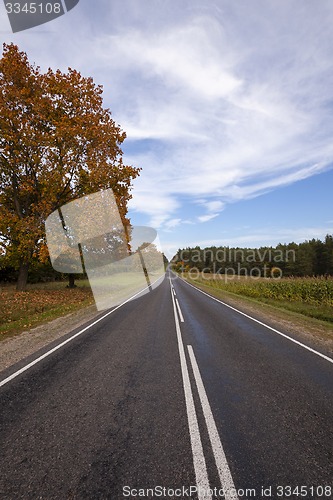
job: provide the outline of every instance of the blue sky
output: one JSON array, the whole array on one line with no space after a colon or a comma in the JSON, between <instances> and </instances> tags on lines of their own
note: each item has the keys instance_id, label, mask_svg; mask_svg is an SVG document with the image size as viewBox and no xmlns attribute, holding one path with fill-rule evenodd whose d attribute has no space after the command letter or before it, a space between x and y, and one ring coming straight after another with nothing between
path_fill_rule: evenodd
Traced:
<instances>
[{"instance_id":1,"label":"blue sky","mask_svg":"<svg viewBox=\"0 0 333 500\"><path fill-rule=\"evenodd\" d=\"M130 209L131 222L136 225L150 225L158 230L163 249L170 258L179 247L216 244L254 246L324 237L328 233L333 233L333 161L333 55L333 4L331 0L251 0L180 0L82 0L71 12L45 25L12 35L3 4L0 5L1 22L0 27L3 42L15 42L42 70L72 67L104 86L104 104L111 109L114 119L126 132L128 137L124 145L125 161L143 169L140 178L135 181Z\"/></svg>"}]
</instances>

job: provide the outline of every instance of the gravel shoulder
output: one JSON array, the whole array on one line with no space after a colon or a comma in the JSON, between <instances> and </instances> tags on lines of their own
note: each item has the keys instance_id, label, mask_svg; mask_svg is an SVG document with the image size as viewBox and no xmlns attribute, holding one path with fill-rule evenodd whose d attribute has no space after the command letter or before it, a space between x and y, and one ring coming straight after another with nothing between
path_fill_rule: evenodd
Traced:
<instances>
[{"instance_id":1,"label":"gravel shoulder","mask_svg":"<svg viewBox=\"0 0 333 500\"><path fill-rule=\"evenodd\" d=\"M69 333L73 330L93 319L99 314L95 305L92 305L46 323L38 326L30 330L25 331L18 335L9 337L0 342L0 372L25 358L54 341Z\"/></svg>"}]
</instances>

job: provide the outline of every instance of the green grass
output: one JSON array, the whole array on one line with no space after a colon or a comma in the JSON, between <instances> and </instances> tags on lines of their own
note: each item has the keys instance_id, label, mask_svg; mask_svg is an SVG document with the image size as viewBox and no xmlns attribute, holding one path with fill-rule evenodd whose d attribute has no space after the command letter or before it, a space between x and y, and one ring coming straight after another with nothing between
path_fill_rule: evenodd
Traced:
<instances>
[{"instance_id":1,"label":"green grass","mask_svg":"<svg viewBox=\"0 0 333 500\"><path fill-rule=\"evenodd\" d=\"M17 292L14 286L2 286L0 289L0 339L13 335L32 328L46 322L88 306L94 303L92 292L87 282L77 281L78 286L74 289L66 289L67 283L61 282L57 282L28 285L26 292Z\"/></svg>"},{"instance_id":2,"label":"green grass","mask_svg":"<svg viewBox=\"0 0 333 500\"><path fill-rule=\"evenodd\" d=\"M209 288L223 291L237 296L241 296L282 309L290 311L323 321L333 323L333 279L309 278L304 278L260 279L255 279L236 277L227 279L222 275L204 275L195 279L186 277L196 284L203 285Z\"/></svg>"}]
</instances>

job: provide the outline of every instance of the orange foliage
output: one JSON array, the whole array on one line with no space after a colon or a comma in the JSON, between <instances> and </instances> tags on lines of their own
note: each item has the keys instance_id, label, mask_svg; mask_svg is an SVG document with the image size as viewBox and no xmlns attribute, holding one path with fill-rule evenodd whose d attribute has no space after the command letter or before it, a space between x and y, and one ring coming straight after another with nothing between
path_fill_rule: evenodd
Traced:
<instances>
[{"instance_id":1,"label":"orange foliage","mask_svg":"<svg viewBox=\"0 0 333 500\"><path fill-rule=\"evenodd\" d=\"M0 292L0 335L4 335L10 331L20 331L34 326L43 320L43 315L48 312L54 310L61 310L61 314L63 315L79 307L93 303L93 297L90 288L76 288L72 290L65 288L58 290L30 290L27 292L16 292L10 287L5 287Z\"/></svg>"},{"instance_id":2,"label":"orange foliage","mask_svg":"<svg viewBox=\"0 0 333 500\"><path fill-rule=\"evenodd\" d=\"M95 85L92 79L84 77L77 71L69 68L67 73L49 70L43 75L39 68L31 65L26 54L13 44L4 45L4 52L0 64L0 222L0 245L5 253L7 261L13 265L27 263L37 256L43 261L46 257L44 223L49 214L69 201L102 189L113 188L124 224L128 222L126 216L132 180L139 175L139 168L123 165L121 145L126 135L112 119L110 110L103 108L102 87Z\"/></svg>"}]
</instances>

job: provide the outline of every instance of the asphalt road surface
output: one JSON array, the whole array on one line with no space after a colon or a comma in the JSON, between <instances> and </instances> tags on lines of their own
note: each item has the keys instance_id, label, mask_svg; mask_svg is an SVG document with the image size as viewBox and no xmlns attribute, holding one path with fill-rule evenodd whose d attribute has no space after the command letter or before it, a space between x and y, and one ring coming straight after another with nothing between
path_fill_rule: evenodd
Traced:
<instances>
[{"instance_id":1,"label":"asphalt road surface","mask_svg":"<svg viewBox=\"0 0 333 500\"><path fill-rule=\"evenodd\" d=\"M116 499L133 498L252 499L333 499L333 362L326 354L294 341L292 332L278 332L212 298L172 275L167 274L161 285L152 291L100 316L91 326L77 330L0 374L0 458L1 462L0 499Z\"/></svg>"}]
</instances>

